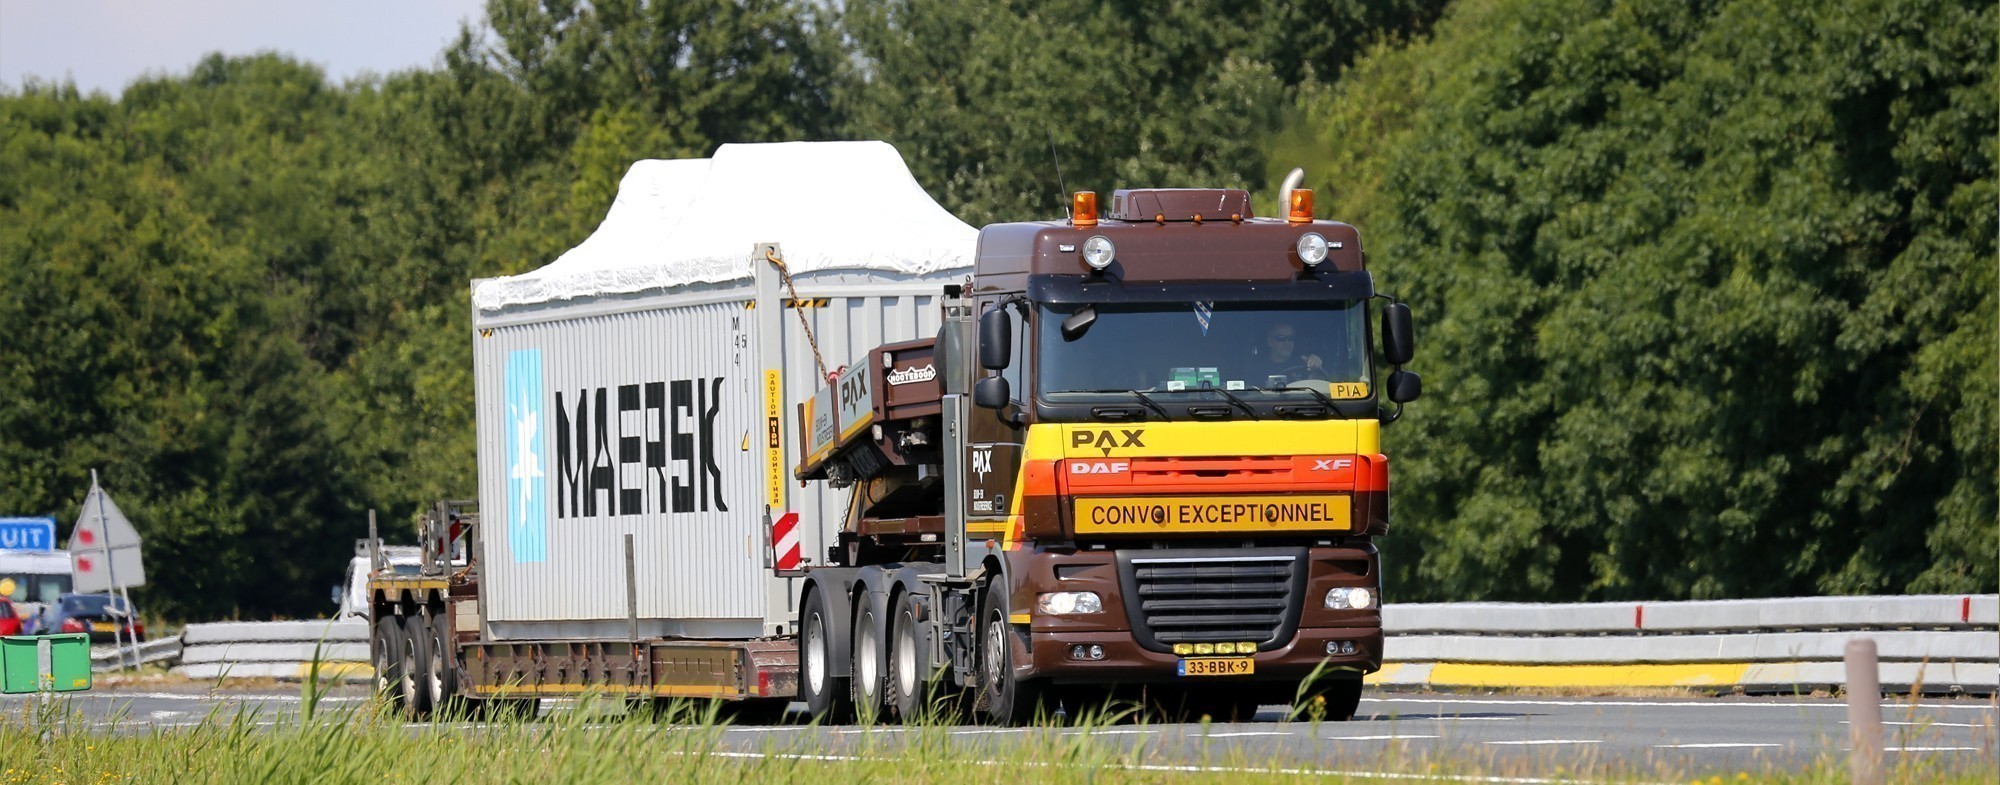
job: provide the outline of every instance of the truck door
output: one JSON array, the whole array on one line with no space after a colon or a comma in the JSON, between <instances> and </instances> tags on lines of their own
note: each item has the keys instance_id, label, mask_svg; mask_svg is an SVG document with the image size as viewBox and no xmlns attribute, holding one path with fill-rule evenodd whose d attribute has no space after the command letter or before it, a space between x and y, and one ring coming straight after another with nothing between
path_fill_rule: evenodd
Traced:
<instances>
[{"instance_id":1,"label":"truck door","mask_svg":"<svg viewBox=\"0 0 2000 785\"><path fill-rule=\"evenodd\" d=\"M1032 352L1027 308L1016 307L1020 300L1002 306L1003 296L982 297L979 304L981 314L998 306L1008 309L1012 325L1011 352L1007 368L998 372L976 369L974 378L997 374L1008 380L1011 402L1003 409L971 408L965 449L967 532L968 540L1003 539L1017 502L1015 497L1023 452L1030 375L1027 371Z\"/></svg>"}]
</instances>

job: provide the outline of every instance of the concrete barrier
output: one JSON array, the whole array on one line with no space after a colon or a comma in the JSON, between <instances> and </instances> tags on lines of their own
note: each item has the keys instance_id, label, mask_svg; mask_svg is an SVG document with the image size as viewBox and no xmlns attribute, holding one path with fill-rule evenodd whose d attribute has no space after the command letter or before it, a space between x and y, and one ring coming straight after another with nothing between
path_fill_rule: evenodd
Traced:
<instances>
[{"instance_id":1,"label":"concrete barrier","mask_svg":"<svg viewBox=\"0 0 2000 785\"><path fill-rule=\"evenodd\" d=\"M301 680L311 677L316 657L319 662L319 677L351 681L365 681L372 678L367 621L353 619L262 622L227 622L189 625L180 638L182 648L173 673L195 679L262 678Z\"/></svg>"}]
</instances>

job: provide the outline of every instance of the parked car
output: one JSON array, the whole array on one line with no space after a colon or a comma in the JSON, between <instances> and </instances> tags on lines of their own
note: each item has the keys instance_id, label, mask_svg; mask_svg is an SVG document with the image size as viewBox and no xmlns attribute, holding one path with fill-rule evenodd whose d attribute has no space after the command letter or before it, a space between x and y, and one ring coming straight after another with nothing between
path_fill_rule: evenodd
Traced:
<instances>
[{"instance_id":1,"label":"parked car","mask_svg":"<svg viewBox=\"0 0 2000 785\"><path fill-rule=\"evenodd\" d=\"M35 626L38 634L73 633L88 633L92 642L111 642L117 637L118 623L123 622L127 640L144 641L145 628L122 598L107 594L71 594L63 595L43 611Z\"/></svg>"},{"instance_id":2,"label":"parked car","mask_svg":"<svg viewBox=\"0 0 2000 785\"><path fill-rule=\"evenodd\" d=\"M0 597L0 636L22 635L24 631L24 621L21 617L17 608L10 599Z\"/></svg>"}]
</instances>

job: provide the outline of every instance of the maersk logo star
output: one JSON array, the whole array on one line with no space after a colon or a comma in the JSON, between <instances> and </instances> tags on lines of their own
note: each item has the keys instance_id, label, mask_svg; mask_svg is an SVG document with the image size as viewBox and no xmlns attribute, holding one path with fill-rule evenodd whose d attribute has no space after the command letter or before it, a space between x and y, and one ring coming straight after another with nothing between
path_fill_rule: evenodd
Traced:
<instances>
[{"instance_id":1,"label":"maersk logo star","mask_svg":"<svg viewBox=\"0 0 2000 785\"><path fill-rule=\"evenodd\" d=\"M535 451L538 421L538 415L524 395L518 405L510 405L510 414L515 426L515 459L509 475L515 485L515 494L519 508L525 510L529 508L538 484L533 481L545 476L540 468L541 458ZM515 523L518 528L527 524L526 516L518 516Z\"/></svg>"}]
</instances>

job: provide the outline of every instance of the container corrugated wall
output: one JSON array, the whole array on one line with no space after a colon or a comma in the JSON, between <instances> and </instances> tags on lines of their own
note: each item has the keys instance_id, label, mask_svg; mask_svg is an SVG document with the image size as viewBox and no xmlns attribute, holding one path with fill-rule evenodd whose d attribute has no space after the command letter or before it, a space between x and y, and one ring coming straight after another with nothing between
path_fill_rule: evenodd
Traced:
<instances>
[{"instance_id":1,"label":"container corrugated wall","mask_svg":"<svg viewBox=\"0 0 2000 785\"><path fill-rule=\"evenodd\" d=\"M568 303L530 318L475 314L483 594L488 633L501 640L623 637L628 622L623 536L633 534L639 630L642 636L739 637L777 632L795 617L791 581L772 577L764 563L764 409L755 290L747 285L632 301ZM850 273L799 277L800 294L810 307L783 309L780 351L784 368L785 482L791 510L801 513L804 553L820 564L841 523L849 492L791 479L798 457L792 431L794 406L823 384L798 317L807 317L829 370L855 361L880 343L933 336L939 326L938 295L949 274L888 280ZM578 394L584 397L583 432L578 434Z\"/></svg>"},{"instance_id":2,"label":"container corrugated wall","mask_svg":"<svg viewBox=\"0 0 2000 785\"><path fill-rule=\"evenodd\" d=\"M762 433L752 325L743 301L496 328L478 339L482 510L487 510L482 580L490 621L626 620L628 612L623 536L632 533L639 619L759 619L763 616L760 541L762 466L748 443Z\"/></svg>"},{"instance_id":3,"label":"container corrugated wall","mask_svg":"<svg viewBox=\"0 0 2000 785\"><path fill-rule=\"evenodd\" d=\"M885 343L935 336L941 322L936 295L828 297L825 305L802 309L810 322L828 371L860 361L868 350ZM824 563L828 546L835 542L850 495L849 489L834 490L824 483L809 483L803 488L793 479L791 495L793 511L799 512L803 526L802 553L817 563ZM797 314L787 312L784 322L786 416L795 418L795 407L825 384L818 376L810 347ZM789 470L798 466L800 459L796 437L786 442L786 464Z\"/></svg>"}]
</instances>

